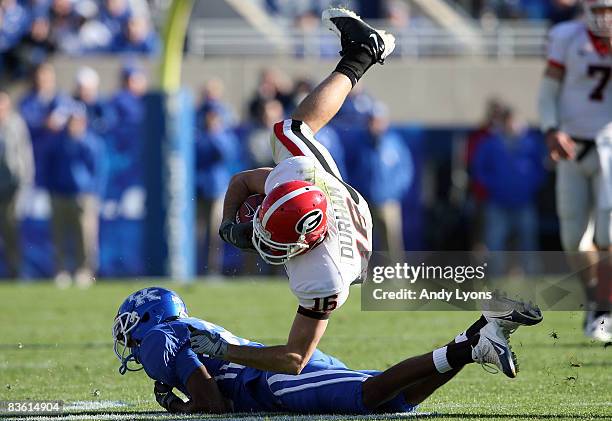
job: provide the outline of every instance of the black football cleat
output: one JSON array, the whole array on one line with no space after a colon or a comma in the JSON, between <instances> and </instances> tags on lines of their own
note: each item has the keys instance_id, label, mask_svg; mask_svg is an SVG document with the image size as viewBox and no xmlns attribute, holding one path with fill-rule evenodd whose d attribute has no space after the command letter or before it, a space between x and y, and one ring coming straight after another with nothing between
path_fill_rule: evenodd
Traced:
<instances>
[{"instance_id":1,"label":"black football cleat","mask_svg":"<svg viewBox=\"0 0 612 421\"><path fill-rule=\"evenodd\" d=\"M341 8L331 8L324 11L322 15L322 21L326 26L340 37L342 50L339 54L344 55L355 49L364 48L369 52L375 62L383 64L386 57L391 54L395 47L395 37L383 30L377 30L366 23L357 15L353 12L349 10Z\"/></svg>"}]
</instances>

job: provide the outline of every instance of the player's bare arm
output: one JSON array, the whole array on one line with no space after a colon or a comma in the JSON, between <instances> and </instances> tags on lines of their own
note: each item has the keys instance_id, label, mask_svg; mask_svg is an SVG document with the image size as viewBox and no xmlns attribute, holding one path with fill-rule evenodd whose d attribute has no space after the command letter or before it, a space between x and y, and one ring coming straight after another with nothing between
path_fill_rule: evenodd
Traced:
<instances>
[{"instance_id":1,"label":"player's bare arm","mask_svg":"<svg viewBox=\"0 0 612 421\"><path fill-rule=\"evenodd\" d=\"M172 388L156 380L154 388L155 397L159 404L169 412L176 413L222 413L231 412L232 408L228 401L223 397L215 381L208 372L205 366L201 366L194 371L187 381L186 385L190 398L186 403L172 392Z\"/></svg>"},{"instance_id":2,"label":"player's bare arm","mask_svg":"<svg viewBox=\"0 0 612 421\"><path fill-rule=\"evenodd\" d=\"M187 389L191 398L185 405L185 412L225 413L231 411L231 407L227 401L222 395L215 381L208 372L205 366L201 366L193 372L186 384Z\"/></svg>"},{"instance_id":3,"label":"player's bare arm","mask_svg":"<svg viewBox=\"0 0 612 421\"><path fill-rule=\"evenodd\" d=\"M327 319L316 319L297 313L285 345L274 346L257 348L253 347L230 345L224 359L237 363L263 370L280 372L288 374L299 374L307 363L318 345L326 329L328 323Z\"/></svg>"},{"instance_id":4,"label":"player's bare arm","mask_svg":"<svg viewBox=\"0 0 612 421\"><path fill-rule=\"evenodd\" d=\"M227 343L220 335L216 335L204 330L192 330L191 339L191 347L196 353L210 355L227 361L252 367L261 370L272 371L289 374L299 374L311 357L324 333L328 324L327 315L322 313L316 318L311 315L305 315L298 312L295 317L286 345L263 347L240 346Z\"/></svg>"},{"instance_id":5,"label":"player's bare arm","mask_svg":"<svg viewBox=\"0 0 612 421\"><path fill-rule=\"evenodd\" d=\"M545 134L546 138L546 143L550 153L551 158L556 161L563 159L573 159L575 156L575 144L570 136L559 129L559 125L558 104L561 87L565 77L565 70L562 66L549 63L546 67L541 85L539 99L539 110L542 123L542 130Z\"/></svg>"},{"instance_id":6,"label":"player's bare arm","mask_svg":"<svg viewBox=\"0 0 612 421\"><path fill-rule=\"evenodd\" d=\"M234 175L230 182L224 199L223 212L223 220L234 220L236 213L247 197L253 194L264 194L264 187L267 178L272 169L264 167L240 172Z\"/></svg>"},{"instance_id":7,"label":"player's bare arm","mask_svg":"<svg viewBox=\"0 0 612 421\"><path fill-rule=\"evenodd\" d=\"M241 249L252 249L252 223L236 223L235 216L240 207L251 194L263 194L264 190L265 182L272 168L260 168L241 172L234 175L231 180L224 199L223 214L223 221L219 229L219 234L223 240Z\"/></svg>"}]
</instances>

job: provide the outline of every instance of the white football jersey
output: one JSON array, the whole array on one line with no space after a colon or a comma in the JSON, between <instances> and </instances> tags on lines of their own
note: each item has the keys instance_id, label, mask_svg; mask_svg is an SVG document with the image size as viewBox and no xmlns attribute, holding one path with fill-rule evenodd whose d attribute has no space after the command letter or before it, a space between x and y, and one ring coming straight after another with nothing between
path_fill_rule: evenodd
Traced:
<instances>
[{"instance_id":1,"label":"white football jersey","mask_svg":"<svg viewBox=\"0 0 612 421\"><path fill-rule=\"evenodd\" d=\"M560 129L575 138L588 139L594 139L603 131L612 130L612 51L596 38L591 35L585 23L581 21L572 21L559 24L553 27L549 35L548 61L549 65L565 69L565 76L561 90L559 107L560 115Z\"/></svg>"},{"instance_id":2,"label":"white football jersey","mask_svg":"<svg viewBox=\"0 0 612 421\"><path fill-rule=\"evenodd\" d=\"M348 297L350 284L365 280L369 258L372 248L372 220L369 208L363 197L354 189L343 181L336 164L326 148L315 139L311 130L305 123L293 120L286 120L275 125L271 143L274 161L278 164L268 176L265 186L266 195L277 185L294 180L301 180L313 183L325 193L328 203L327 217L328 225L328 233L324 241L304 254L291 258L285 265L289 280L290 287L302 307L316 311L329 312L342 305Z\"/></svg>"}]
</instances>

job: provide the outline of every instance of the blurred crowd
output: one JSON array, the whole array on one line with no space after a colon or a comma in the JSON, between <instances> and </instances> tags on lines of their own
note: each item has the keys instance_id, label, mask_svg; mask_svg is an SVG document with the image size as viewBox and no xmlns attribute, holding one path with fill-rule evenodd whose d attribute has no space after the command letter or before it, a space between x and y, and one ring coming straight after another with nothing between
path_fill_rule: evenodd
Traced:
<instances>
[{"instance_id":1,"label":"blurred crowd","mask_svg":"<svg viewBox=\"0 0 612 421\"><path fill-rule=\"evenodd\" d=\"M22 273L19 220L15 218L20 202L31 201L30 191L45 192L49 203L54 275L58 285L67 285L73 280L85 286L92 282L97 271L100 252L100 220L118 213L129 214L131 192L142 191L142 168L140 152L145 142L141 133L145 112L144 94L147 90L147 74L137 64L128 61L120 71L120 90L104 97L99 92L100 81L97 71L88 67L81 67L74 77L72 92L63 92L57 89L55 68L46 61L35 67L29 88L21 98L12 98L5 92L0 92L0 234L7 276L19 277ZM231 176L241 169L272 165L269 140L272 125L288 116L313 87L312 81L305 79L292 80L274 69L264 69L252 97L245 106L244 119L240 122L235 111L224 100L224 86L220 79L211 79L204 85L197 107L195 132L196 176L200 273L219 274L223 272L226 250L216 234L220 222L223 196ZM404 138L390 127L387 107L358 87L351 94L332 124L318 134L318 138L331 152L346 179L360 190L371 204L377 228L377 248L388 250L404 250L401 201L414 182L413 158ZM112 247L123 247L117 240Z\"/></svg>"},{"instance_id":2,"label":"blurred crowd","mask_svg":"<svg viewBox=\"0 0 612 421\"><path fill-rule=\"evenodd\" d=\"M18 227L15 217L18 204L32 200L32 191L45 191L48 195L51 211L51 230L54 248L55 277L59 284L71 282L72 274L82 285L91 282L97 266L98 254L98 231L101 199L111 198L120 186L126 179L135 185L141 184L138 165L134 162L110 162L108 158L114 150L132 150L135 157L139 156L142 140L139 134L144 115L143 96L147 89L146 73L136 65L126 64L121 71L121 88L107 99L99 94L99 76L93 68L82 67L75 76L71 94L57 90L55 68L46 61L35 67L30 87L22 97L14 100L5 92L0 92L0 175L0 211L2 222L1 232L8 276L15 277L20 276L20 249Z\"/></svg>"},{"instance_id":3,"label":"blurred crowd","mask_svg":"<svg viewBox=\"0 0 612 421\"><path fill-rule=\"evenodd\" d=\"M574 18L580 11L580 0L455 0L453 1L467 10L473 18L482 20L497 19L521 19L548 20L552 23L556 23Z\"/></svg>"},{"instance_id":4,"label":"blurred crowd","mask_svg":"<svg viewBox=\"0 0 612 421\"><path fill-rule=\"evenodd\" d=\"M122 54L156 54L160 48L159 38L152 25L147 0L0 0L0 74L4 80L27 75L32 68L46 60L50 54L57 52L73 55L79 55L105 53Z\"/></svg>"},{"instance_id":5,"label":"blurred crowd","mask_svg":"<svg viewBox=\"0 0 612 421\"><path fill-rule=\"evenodd\" d=\"M396 27L415 26L426 24L428 19L418 13L418 8L411 7L411 3L401 0L347 0L339 2L335 0L310 0L297 2L289 0L264 0L269 13L295 18L299 23L312 20L313 24L318 23L317 18L324 9L330 6L339 6L348 7L367 19L388 19L391 25ZM455 6L461 9L474 19L486 21L506 19L548 20L554 23L571 19L580 12L580 0L452 0Z\"/></svg>"}]
</instances>

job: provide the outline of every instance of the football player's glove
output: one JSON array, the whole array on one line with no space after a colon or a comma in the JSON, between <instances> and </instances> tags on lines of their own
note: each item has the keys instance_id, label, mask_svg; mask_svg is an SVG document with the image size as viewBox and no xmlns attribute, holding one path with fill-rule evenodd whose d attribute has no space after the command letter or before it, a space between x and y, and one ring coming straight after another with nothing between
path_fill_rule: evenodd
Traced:
<instances>
[{"instance_id":1,"label":"football player's glove","mask_svg":"<svg viewBox=\"0 0 612 421\"><path fill-rule=\"evenodd\" d=\"M190 339L191 349L198 354L205 354L215 358L223 358L227 352L228 347L228 343L221 337L219 333L194 328L189 325L189 329L191 333Z\"/></svg>"},{"instance_id":2,"label":"football player's glove","mask_svg":"<svg viewBox=\"0 0 612 421\"><path fill-rule=\"evenodd\" d=\"M238 248L244 250L254 250L252 239L253 231L253 225L251 221L243 223L237 223L231 220L224 220L219 229L219 236L226 242L233 245Z\"/></svg>"},{"instance_id":3,"label":"football player's glove","mask_svg":"<svg viewBox=\"0 0 612 421\"><path fill-rule=\"evenodd\" d=\"M160 406L161 406L169 412L178 412L171 409L173 403L178 401L183 402L179 397L172 392L172 387L161 382L155 380L154 388L154 392L156 400Z\"/></svg>"}]
</instances>

